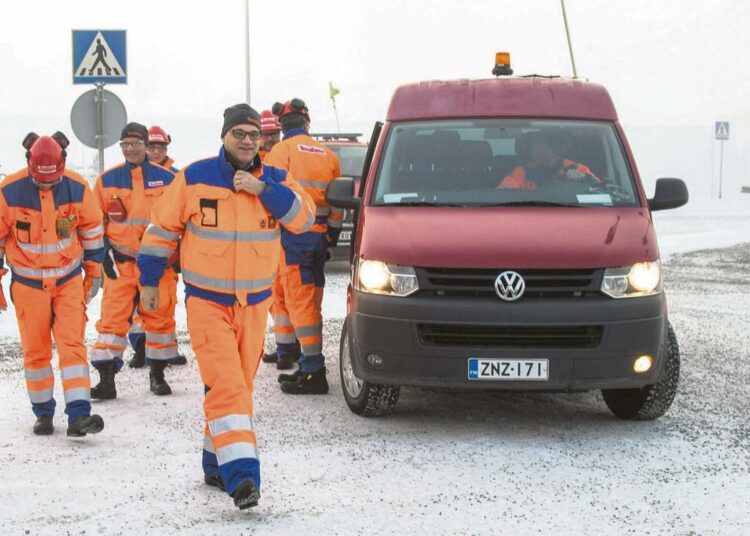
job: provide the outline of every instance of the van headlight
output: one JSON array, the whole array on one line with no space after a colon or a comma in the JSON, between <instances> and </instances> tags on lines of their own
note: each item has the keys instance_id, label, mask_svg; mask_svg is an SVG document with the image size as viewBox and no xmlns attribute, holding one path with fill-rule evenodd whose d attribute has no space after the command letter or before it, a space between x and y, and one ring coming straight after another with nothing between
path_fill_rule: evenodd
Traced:
<instances>
[{"instance_id":1,"label":"van headlight","mask_svg":"<svg viewBox=\"0 0 750 536\"><path fill-rule=\"evenodd\" d=\"M603 293L614 298L623 298L655 295L662 291L662 283L660 262L658 261L642 262L627 266L606 269L604 275L601 287Z\"/></svg>"},{"instance_id":2,"label":"van headlight","mask_svg":"<svg viewBox=\"0 0 750 536\"><path fill-rule=\"evenodd\" d=\"M359 259L355 279L355 286L358 290L369 293L406 297L419 289L416 273L413 267L390 264L375 260Z\"/></svg>"}]
</instances>

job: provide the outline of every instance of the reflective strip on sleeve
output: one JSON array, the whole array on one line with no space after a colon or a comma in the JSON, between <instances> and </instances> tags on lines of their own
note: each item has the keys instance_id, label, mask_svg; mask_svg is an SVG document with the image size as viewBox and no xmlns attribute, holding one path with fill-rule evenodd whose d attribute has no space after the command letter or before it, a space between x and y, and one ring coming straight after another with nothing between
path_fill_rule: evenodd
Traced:
<instances>
[{"instance_id":1,"label":"reflective strip on sleeve","mask_svg":"<svg viewBox=\"0 0 750 536\"><path fill-rule=\"evenodd\" d=\"M47 402L52 399L53 393L53 387L37 391L30 391L28 392L31 403L43 403Z\"/></svg>"},{"instance_id":2,"label":"reflective strip on sleeve","mask_svg":"<svg viewBox=\"0 0 750 536\"><path fill-rule=\"evenodd\" d=\"M314 181L299 179L296 181L303 186L311 187L314 188L318 188L324 190L328 187L329 182L319 181Z\"/></svg>"},{"instance_id":3,"label":"reflective strip on sleeve","mask_svg":"<svg viewBox=\"0 0 750 536\"><path fill-rule=\"evenodd\" d=\"M90 401L90 388L75 388L64 391L64 395L65 403L69 404L75 401Z\"/></svg>"},{"instance_id":4,"label":"reflective strip on sleeve","mask_svg":"<svg viewBox=\"0 0 750 536\"><path fill-rule=\"evenodd\" d=\"M91 239L95 238L100 235L104 234L104 229L103 225L99 225L99 226L86 230L78 228L78 235L83 239Z\"/></svg>"},{"instance_id":5,"label":"reflective strip on sleeve","mask_svg":"<svg viewBox=\"0 0 750 536\"><path fill-rule=\"evenodd\" d=\"M253 444L246 442L237 442L223 447L216 450L217 462L221 465L240 459L258 459L258 453L257 448Z\"/></svg>"},{"instance_id":6,"label":"reflective strip on sleeve","mask_svg":"<svg viewBox=\"0 0 750 536\"><path fill-rule=\"evenodd\" d=\"M150 220L148 219L128 218L121 222L118 222L110 220L108 223L111 225L142 225L147 226L150 224Z\"/></svg>"},{"instance_id":7,"label":"reflective strip on sleeve","mask_svg":"<svg viewBox=\"0 0 750 536\"><path fill-rule=\"evenodd\" d=\"M245 232L239 231L222 231L206 229L195 225L189 221L185 230L203 239L221 241L254 242L263 242L277 240L280 236L280 231L278 228L270 230L262 231Z\"/></svg>"},{"instance_id":8,"label":"reflective strip on sleeve","mask_svg":"<svg viewBox=\"0 0 750 536\"><path fill-rule=\"evenodd\" d=\"M280 222L286 225L290 224L299 213L302 208L302 204L299 195L295 193L295 198L290 208L284 216L280 218Z\"/></svg>"},{"instance_id":9,"label":"reflective strip on sleeve","mask_svg":"<svg viewBox=\"0 0 750 536\"><path fill-rule=\"evenodd\" d=\"M26 252L40 254L48 254L57 253L66 249L72 245L73 241L73 237L67 237L53 244L34 244L19 242L16 243L20 249Z\"/></svg>"},{"instance_id":10,"label":"reflective strip on sleeve","mask_svg":"<svg viewBox=\"0 0 750 536\"><path fill-rule=\"evenodd\" d=\"M111 247L117 251L127 256L131 257L136 258L138 254L138 250L136 250L117 244L113 242L110 242Z\"/></svg>"},{"instance_id":11,"label":"reflective strip on sleeve","mask_svg":"<svg viewBox=\"0 0 750 536\"><path fill-rule=\"evenodd\" d=\"M41 269L37 268L30 268L12 265L11 266L12 271L18 275L24 277L36 279L55 278L61 278L73 272L77 269L80 269L82 256L80 256L67 265L55 268L45 268Z\"/></svg>"},{"instance_id":12,"label":"reflective strip on sleeve","mask_svg":"<svg viewBox=\"0 0 750 536\"><path fill-rule=\"evenodd\" d=\"M176 245L171 248L159 247L161 246L147 245L142 243L139 250L139 254L148 255L156 257L165 258L169 258L176 249Z\"/></svg>"},{"instance_id":13,"label":"reflective strip on sleeve","mask_svg":"<svg viewBox=\"0 0 750 536\"><path fill-rule=\"evenodd\" d=\"M145 232L159 237L166 240L174 242L178 240L181 234L174 232L168 231L151 223Z\"/></svg>"},{"instance_id":14,"label":"reflective strip on sleeve","mask_svg":"<svg viewBox=\"0 0 750 536\"><path fill-rule=\"evenodd\" d=\"M249 291L270 286L275 278L275 272L269 278L238 280L233 280L213 278L183 269L182 273L184 281L190 283L205 287L209 287L215 289L219 289L226 292Z\"/></svg>"},{"instance_id":15,"label":"reflective strip on sleeve","mask_svg":"<svg viewBox=\"0 0 750 536\"><path fill-rule=\"evenodd\" d=\"M211 435L214 436L232 431L253 431L253 421L250 416L242 414L232 414L209 421L208 425Z\"/></svg>"},{"instance_id":16,"label":"reflective strip on sleeve","mask_svg":"<svg viewBox=\"0 0 750 536\"><path fill-rule=\"evenodd\" d=\"M98 239L87 240L81 239L81 243L85 251L86 250L91 250L100 249L104 247L104 241L102 237Z\"/></svg>"},{"instance_id":17,"label":"reflective strip on sleeve","mask_svg":"<svg viewBox=\"0 0 750 536\"><path fill-rule=\"evenodd\" d=\"M43 380L53 375L52 367L47 367L40 369L32 369L26 368L24 369L25 375L25 379L29 381L38 381Z\"/></svg>"},{"instance_id":18,"label":"reflective strip on sleeve","mask_svg":"<svg viewBox=\"0 0 750 536\"><path fill-rule=\"evenodd\" d=\"M77 377L88 378L89 376L89 370L87 366L83 365L74 365L70 366L61 368L60 372L62 380L67 380L73 378L79 378Z\"/></svg>"}]
</instances>

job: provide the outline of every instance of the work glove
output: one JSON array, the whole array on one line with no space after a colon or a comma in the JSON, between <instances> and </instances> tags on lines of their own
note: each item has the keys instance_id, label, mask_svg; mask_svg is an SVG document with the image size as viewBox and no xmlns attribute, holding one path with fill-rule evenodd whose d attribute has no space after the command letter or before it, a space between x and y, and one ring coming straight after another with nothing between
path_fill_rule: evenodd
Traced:
<instances>
[{"instance_id":1,"label":"work glove","mask_svg":"<svg viewBox=\"0 0 750 536\"><path fill-rule=\"evenodd\" d=\"M7 308L7 302L5 298L3 289L1 284L2 276L6 274L8 270L6 269L0 269L0 312L6 310Z\"/></svg>"},{"instance_id":2,"label":"work glove","mask_svg":"<svg viewBox=\"0 0 750 536\"><path fill-rule=\"evenodd\" d=\"M115 260L114 255L113 249L109 248L105 253L104 258L102 265L103 270L105 275L110 279L114 280L118 278L120 274Z\"/></svg>"},{"instance_id":3,"label":"work glove","mask_svg":"<svg viewBox=\"0 0 750 536\"><path fill-rule=\"evenodd\" d=\"M83 287L85 303L88 304L96 295L101 287L102 280L101 279L101 273L99 264L92 261L86 261L83 266L85 275L84 278Z\"/></svg>"}]
</instances>

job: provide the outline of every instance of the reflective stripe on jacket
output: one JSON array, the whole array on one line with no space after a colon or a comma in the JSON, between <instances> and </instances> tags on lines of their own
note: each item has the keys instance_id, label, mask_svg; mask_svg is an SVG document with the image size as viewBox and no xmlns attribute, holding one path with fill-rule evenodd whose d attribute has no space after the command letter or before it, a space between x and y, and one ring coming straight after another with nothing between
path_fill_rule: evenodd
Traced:
<instances>
[{"instance_id":1,"label":"reflective stripe on jacket","mask_svg":"<svg viewBox=\"0 0 750 536\"><path fill-rule=\"evenodd\" d=\"M331 181L341 176L339 159L331 150L309 136L301 128L286 132L283 140L274 146L264 159L264 164L289 171L295 179L310 195L316 206L316 224L310 231L318 233L327 233L332 245L336 244L342 224L344 213L342 209L331 207L325 200L326 188ZM296 246L301 243L305 237L296 237L293 241ZM285 249L292 242L282 238ZM315 237L310 237L309 241L312 245L318 242Z\"/></svg>"},{"instance_id":2,"label":"reflective stripe on jacket","mask_svg":"<svg viewBox=\"0 0 750 536\"><path fill-rule=\"evenodd\" d=\"M110 246L122 255L133 259L137 256L143 234L150 222L151 210L156 200L162 195L175 176L172 172L160 166L152 164L147 159L141 166L133 166L126 162L108 170L98 177L94 188L94 192L104 215L106 237ZM125 210L125 219L121 222L112 221L107 215L108 206L113 198L119 198Z\"/></svg>"},{"instance_id":3,"label":"reflective stripe on jacket","mask_svg":"<svg viewBox=\"0 0 750 536\"><path fill-rule=\"evenodd\" d=\"M0 187L0 266L5 255L16 280L37 288L44 288L51 284L60 285L79 274L82 261L101 263L104 253L104 231L101 212L85 179L76 173L66 169L61 179L51 190L43 191L38 188L28 173L27 167L5 178Z\"/></svg>"},{"instance_id":4,"label":"reflective stripe on jacket","mask_svg":"<svg viewBox=\"0 0 750 536\"><path fill-rule=\"evenodd\" d=\"M308 194L285 171L261 164L258 156L249 171L265 183L267 190L257 196L243 191L235 191L233 185L234 169L226 159L223 147L219 156L196 162L183 169L165 194L154 206L151 224L144 235L138 258L142 286L156 286L168 259L180 239L180 261L187 294L202 297L225 305L257 303L271 296L270 290L279 261L280 247L280 231L282 227L294 233L309 230L314 222L314 206Z\"/></svg>"}]
</instances>

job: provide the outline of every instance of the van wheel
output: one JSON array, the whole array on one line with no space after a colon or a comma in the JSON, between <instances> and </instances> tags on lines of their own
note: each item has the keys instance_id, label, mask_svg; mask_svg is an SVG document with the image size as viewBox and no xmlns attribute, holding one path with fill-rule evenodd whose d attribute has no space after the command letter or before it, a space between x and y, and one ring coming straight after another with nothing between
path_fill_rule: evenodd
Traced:
<instances>
[{"instance_id":1,"label":"van wheel","mask_svg":"<svg viewBox=\"0 0 750 536\"><path fill-rule=\"evenodd\" d=\"M639 389L608 389L602 390L604 400L610 410L617 416L623 419L636 420L652 420L662 416L670 407L676 394L679 381L680 363L680 356L678 343L671 325L668 323L666 340L662 350L662 355L666 359L661 377L658 383L646 386Z\"/></svg>"},{"instance_id":2,"label":"van wheel","mask_svg":"<svg viewBox=\"0 0 750 536\"><path fill-rule=\"evenodd\" d=\"M352 352L355 351L350 342L348 331L348 319L346 319L342 328L340 347L340 374L342 388L346 402L350 410L360 416L381 416L388 415L394 412L400 393L400 385L383 385L370 383L355 376L352 365Z\"/></svg>"}]
</instances>

